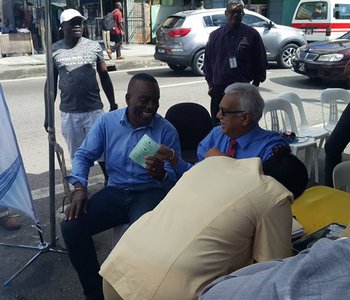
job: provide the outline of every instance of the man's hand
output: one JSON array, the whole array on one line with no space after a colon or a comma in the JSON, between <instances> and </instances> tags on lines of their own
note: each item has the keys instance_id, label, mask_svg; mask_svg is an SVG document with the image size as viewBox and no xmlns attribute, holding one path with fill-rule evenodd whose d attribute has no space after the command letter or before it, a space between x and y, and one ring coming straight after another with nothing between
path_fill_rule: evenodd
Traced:
<instances>
[{"instance_id":1,"label":"man's hand","mask_svg":"<svg viewBox=\"0 0 350 300\"><path fill-rule=\"evenodd\" d=\"M166 146L161 144L159 149L155 156L162 161L167 161L173 166L175 166L177 164L178 160L178 158L174 150L174 149L169 148Z\"/></svg>"},{"instance_id":2,"label":"man's hand","mask_svg":"<svg viewBox=\"0 0 350 300\"><path fill-rule=\"evenodd\" d=\"M87 192L82 188L78 188L78 189L74 191L72 201L70 206L68 206L65 212L65 220L68 220L77 219L82 212L84 213L88 212L86 211L87 197Z\"/></svg>"},{"instance_id":3,"label":"man's hand","mask_svg":"<svg viewBox=\"0 0 350 300\"><path fill-rule=\"evenodd\" d=\"M110 104L110 110L109 111L117 110L118 108L118 104L117 103L114 103Z\"/></svg>"},{"instance_id":4,"label":"man's hand","mask_svg":"<svg viewBox=\"0 0 350 300\"><path fill-rule=\"evenodd\" d=\"M161 144L160 147L155 156L162 161L168 161L171 157L172 159L173 154L172 150L166 146Z\"/></svg>"},{"instance_id":5,"label":"man's hand","mask_svg":"<svg viewBox=\"0 0 350 300\"><path fill-rule=\"evenodd\" d=\"M146 168L147 169L150 176L160 181L162 181L164 178L166 174L166 172L164 168L164 162L158 158L154 156L149 156L145 158Z\"/></svg>"},{"instance_id":6,"label":"man's hand","mask_svg":"<svg viewBox=\"0 0 350 300\"><path fill-rule=\"evenodd\" d=\"M43 125L47 133L48 131L48 121L46 117L45 116L44 124L45 125Z\"/></svg>"},{"instance_id":7,"label":"man's hand","mask_svg":"<svg viewBox=\"0 0 350 300\"><path fill-rule=\"evenodd\" d=\"M208 94L211 98L212 95L213 87L210 87L208 90Z\"/></svg>"},{"instance_id":8,"label":"man's hand","mask_svg":"<svg viewBox=\"0 0 350 300\"><path fill-rule=\"evenodd\" d=\"M210 149L206 152L205 157L206 158L213 156L229 156L219 150L218 148L214 147Z\"/></svg>"}]
</instances>

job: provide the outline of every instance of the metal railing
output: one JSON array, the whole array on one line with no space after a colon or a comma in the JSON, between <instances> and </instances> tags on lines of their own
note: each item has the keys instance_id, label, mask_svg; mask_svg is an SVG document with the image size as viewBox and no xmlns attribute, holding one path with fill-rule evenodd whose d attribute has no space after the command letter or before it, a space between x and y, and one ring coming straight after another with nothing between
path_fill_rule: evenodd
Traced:
<instances>
[{"instance_id":1,"label":"metal railing","mask_svg":"<svg viewBox=\"0 0 350 300\"><path fill-rule=\"evenodd\" d=\"M131 0L127 0L127 5L124 10L125 18L125 38L127 43L146 43L150 41L150 8L147 4L143 3L135 3Z\"/></svg>"}]
</instances>

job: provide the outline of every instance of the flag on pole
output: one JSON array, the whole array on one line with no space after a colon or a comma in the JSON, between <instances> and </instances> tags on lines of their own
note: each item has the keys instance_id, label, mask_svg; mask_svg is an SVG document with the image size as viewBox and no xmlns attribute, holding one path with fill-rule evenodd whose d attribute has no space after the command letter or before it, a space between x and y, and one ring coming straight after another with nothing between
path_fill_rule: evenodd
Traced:
<instances>
[{"instance_id":1,"label":"flag on pole","mask_svg":"<svg viewBox=\"0 0 350 300\"><path fill-rule=\"evenodd\" d=\"M0 127L0 145L1 149L0 154L0 207L9 207L20 211L27 215L37 223L39 222L35 212L31 192L25 171L22 158L19 149L14 129L11 120L9 111L5 99L1 83L0 85L0 118L1 122Z\"/></svg>"}]
</instances>

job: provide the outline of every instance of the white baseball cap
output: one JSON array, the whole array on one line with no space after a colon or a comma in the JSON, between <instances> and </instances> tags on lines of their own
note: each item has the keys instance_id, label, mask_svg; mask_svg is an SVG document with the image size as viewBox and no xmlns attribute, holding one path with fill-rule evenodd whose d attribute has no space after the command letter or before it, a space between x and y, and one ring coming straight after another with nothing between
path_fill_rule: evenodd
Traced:
<instances>
[{"instance_id":1,"label":"white baseball cap","mask_svg":"<svg viewBox=\"0 0 350 300\"><path fill-rule=\"evenodd\" d=\"M86 18L80 14L80 12L74 9L66 9L61 13L60 20L60 24L64 23L62 22L67 22L74 18L78 17L84 20L86 20Z\"/></svg>"},{"instance_id":2,"label":"white baseball cap","mask_svg":"<svg viewBox=\"0 0 350 300\"><path fill-rule=\"evenodd\" d=\"M244 0L229 0L226 6L226 8L230 7L231 6L235 6L233 7L240 6L244 7L245 5L243 1Z\"/></svg>"}]
</instances>

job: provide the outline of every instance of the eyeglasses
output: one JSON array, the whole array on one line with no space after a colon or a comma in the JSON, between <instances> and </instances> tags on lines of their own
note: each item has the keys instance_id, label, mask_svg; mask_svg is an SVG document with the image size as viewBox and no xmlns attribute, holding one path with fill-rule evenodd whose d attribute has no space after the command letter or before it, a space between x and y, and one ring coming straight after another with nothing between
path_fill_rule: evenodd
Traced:
<instances>
[{"instance_id":1,"label":"eyeglasses","mask_svg":"<svg viewBox=\"0 0 350 300\"><path fill-rule=\"evenodd\" d=\"M219 110L224 118L226 114L240 114L245 113L245 111L239 110L233 111L225 110L221 107L220 106Z\"/></svg>"},{"instance_id":2,"label":"eyeglasses","mask_svg":"<svg viewBox=\"0 0 350 300\"><path fill-rule=\"evenodd\" d=\"M239 16L243 16L244 13L242 9L234 9L232 10L226 10L226 14L228 15L232 15L232 16L236 14Z\"/></svg>"}]
</instances>

